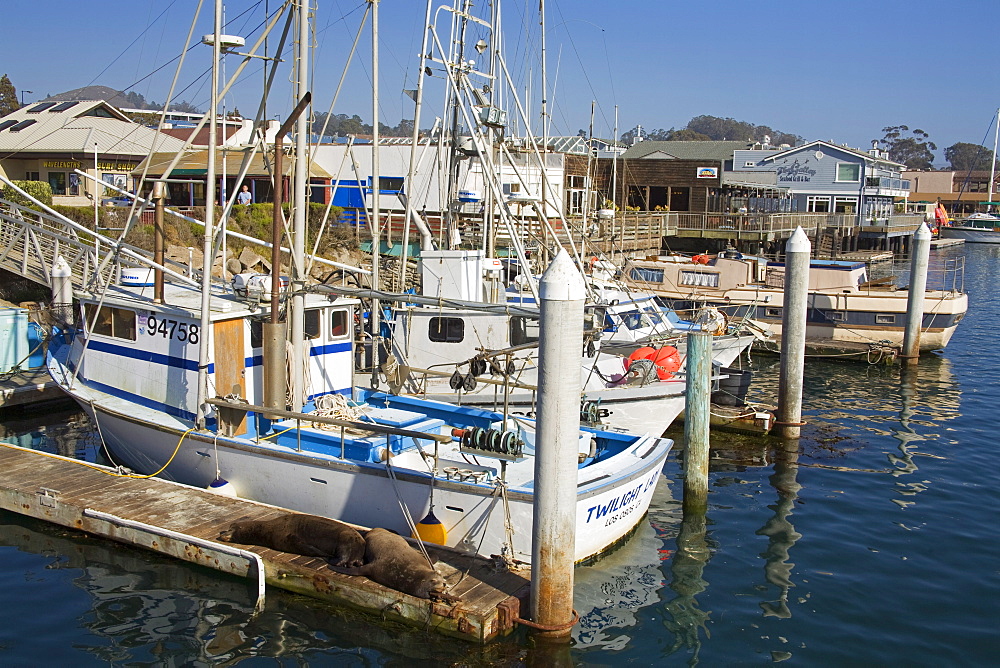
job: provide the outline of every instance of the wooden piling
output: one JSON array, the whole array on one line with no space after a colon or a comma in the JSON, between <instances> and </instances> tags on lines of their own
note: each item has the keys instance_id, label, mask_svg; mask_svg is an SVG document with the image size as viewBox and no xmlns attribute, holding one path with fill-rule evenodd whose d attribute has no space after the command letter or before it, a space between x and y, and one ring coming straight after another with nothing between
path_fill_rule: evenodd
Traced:
<instances>
[{"instance_id":1,"label":"wooden piling","mask_svg":"<svg viewBox=\"0 0 1000 668\"><path fill-rule=\"evenodd\" d=\"M712 333L693 331L687 335L687 362L684 433L685 437L683 505L685 511L704 512L707 507L708 478L710 439L710 403L712 364Z\"/></svg>"}]
</instances>

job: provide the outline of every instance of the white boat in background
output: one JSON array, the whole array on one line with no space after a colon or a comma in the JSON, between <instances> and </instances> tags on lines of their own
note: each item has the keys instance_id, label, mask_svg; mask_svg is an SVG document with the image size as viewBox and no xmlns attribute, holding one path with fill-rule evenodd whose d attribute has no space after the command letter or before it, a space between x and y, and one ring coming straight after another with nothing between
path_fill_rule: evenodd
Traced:
<instances>
[{"instance_id":1,"label":"white boat in background","mask_svg":"<svg viewBox=\"0 0 1000 668\"><path fill-rule=\"evenodd\" d=\"M938 232L940 239L960 239L968 243L1000 244L1000 216L982 213L974 213L963 219L957 220L950 224L941 226ZM1000 207L1000 203L989 202L986 204Z\"/></svg>"},{"instance_id":2,"label":"white boat in background","mask_svg":"<svg viewBox=\"0 0 1000 668\"><path fill-rule=\"evenodd\" d=\"M655 295L667 305L679 311L710 305L725 313L731 319L750 319L767 325L780 340L784 286L784 263L726 251L716 256L701 256L702 263L683 256L661 256L655 259L631 259L624 268L624 280L631 288ZM865 263L852 261L812 260L810 264L806 337L807 349L850 352L869 345L902 346L908 291L895 286L891 279L869 281ZM968 309L968 298L963 289L964 265L960 258L950 262L945 276L935 278L939 288L927 290L924 297L923 316L920 351L943 349Z\"/></svg>"}]
</instances>

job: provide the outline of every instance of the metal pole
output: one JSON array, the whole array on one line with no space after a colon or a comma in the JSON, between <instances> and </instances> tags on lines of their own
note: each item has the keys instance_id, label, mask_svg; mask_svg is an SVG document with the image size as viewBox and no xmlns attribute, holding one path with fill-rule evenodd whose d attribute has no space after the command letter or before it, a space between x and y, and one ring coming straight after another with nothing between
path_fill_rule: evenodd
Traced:
<instances>
[{"instance_id":1,"label":"metal pole","mask_svg":"<svg viewBox=\"0 0 1000 668\"><path fill-rule=\"evenodd\" d=\"M301 410L305 402L304 373L305 346L304 331L304 312L305 296L303 291L307 278L304 265L304 252L309 202L307 190L309 160L308 155L308 114L300 114L296 121L293 203L293 235L290 246L292 250L291 264L290 297L291 307L288 322L290 339L294 353L291 368L291 385L293 389L290 404L295 411ZM296 65L296 96L300 101L308 95L309 13L308 0L301 0L298 7L297 27L298 37Z\"/></svg>"},{"instance_id":2,"label":"metal pole","mask_svg":"<svg viewBox=\"0 0 1000 668\"><path fill-rule=\"evenodd\" d=\"M800 434L802 402L802 389L807 311L810 246L809 239L801 227L797 227L785 245L785 270L784 305L782 311L781 357L777 419L779 435L788 438L798 438Z\"/></svg>"},{"instance_id":3,"label":"metal pole","mask_svg":"<svg viewBox=\"0 0 1000 668\"><path fill-rule=\"evenodd\" d=\"M580 353L583 343L583 309L586 291L582 277L565 250L561 249L540 280L541 318L539 352L539 395L535 465L535 501L533 511L531 611L534 622L547 626L566 626L563 630L539 632L545 637L569 638L570 630L568 623L573 619L573 600L576 500L580 404Z\"/></svg>"},{"instance_id":4,"label":"metal pole","mask_svg":"<svg viewBox=\"0 0 1000 668\"><path fill-rule=\"evenodd\" d=\"M921 334L928 269L930 244L932 235L926 223L921 223L913 236L910 277L907 294L906 322L903 341L902 356L908 364L916 364L919 358Z\"/></svg>"},{"instance_id":5,"label":"metal pole","mask_svg":"<svg viewBox=\"0 0 1000 668\"><path fill-rule=\"evenodd\" d=\"M164 265L164 211L166 203L166 184L161 181L156 181L153 186L151 198L154 202L155 209L154 214L154 238L153 261L159 266ZM156 268L154 276L154 303L162 304L164 299L164 275L162 269Z\"/></svg>"},{"instance_id":6,"label":"metal pole","mask_svg":"<svg viewBox=\"0 0 1000 668\"><path fill-rule=\"evenodd\" d=\"M373 70L372 83L373 122L371 194L372 192L371 220L373 241L372 250L372 287L377 291L380 287L379 268L381 236L379 137L379 91L378 87L379 69L378 58L379 54L378 41L378 0L367 0L371 3L372 13L372 66ZM380 333L381 329L380 304L378 299L372 299L370 319L371 327L372 353L371 388L377 388L379 384L379 361L381 344Z\"/></svg>"},{"instance_id":7,"label":"metal pole","mask_svg":"<svg viewBox=\"0 0 1000 668\"><path fill-rule=\"evenodd\" d=\"M712 334L704 331L692 331L687 335L686 392L684 427L685 443L684 467L683 505L685 511L704 512L707 507L708 479L710 438L710 403L712 364Z\"/></svg>"}]
</instances>

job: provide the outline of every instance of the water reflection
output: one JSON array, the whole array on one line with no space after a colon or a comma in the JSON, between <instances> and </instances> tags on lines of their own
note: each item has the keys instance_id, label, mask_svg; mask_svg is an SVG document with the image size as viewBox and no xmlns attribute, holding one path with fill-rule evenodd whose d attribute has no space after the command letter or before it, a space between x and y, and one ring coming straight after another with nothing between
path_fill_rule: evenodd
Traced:
<instances>
[{"instance_id":1,"label":"water reflection","mask_svg":"<svg viewBox=\"0 0 1000 668\"><path fill-rule=\"evenodd\" d=\"M668 587L678 595L664 604L667 615L664 619L664 625L675 638L667 653L673 653L683 648L693 650L688 665L696 665L702 644L701 634L710 635L707 625L710 620L711 611L701 610L696 597L706 590L708 583L703 577L704 569L711 555L707 539L707 519L704 513L686 513L681 523L676 543L677 548L670 565L672 579Z\"/></svg>"},{"instance_id":2,"label":"water reflection","mask_svg":"<svg viewBox=\"0 0 1000 668\"><path fill-rule=\"evenodd\" d=\"M575 569L574 606L581 618L573 631L574 644L579 648L601 647L612 650L621 650L635 640L635 633L626 630L637 626L639 610L659 602L659 590L664 584L663 562L670 558L671 551L664 548L666 538L673 535L678 528L674 515L677 505L671 497L670 482L663 477L655 490L649 513L626 543L592 564Z\"/></svg>"},{"instance_id":3,"label":"water reflection","mask_svg":"<svg viewBox=\"0 0 1000 668\"><path fill-rule=\"evenodd\" d=\"M768 506L775 513L755 534L769 537L768 547L760 556L765 559L764 573L766 581L778 588L779 595L777 600L759 603L765 615L786 618L792 617L788 602L789 591L794 585L790 576L795 564L789 561L791 549L802 535L796 531L790 519L801 485L797 482L798 464L800 444L798 440L787 440L775 450L773 472L768 480L777 494L776 503Z\"/></svg>"}]
</instances>

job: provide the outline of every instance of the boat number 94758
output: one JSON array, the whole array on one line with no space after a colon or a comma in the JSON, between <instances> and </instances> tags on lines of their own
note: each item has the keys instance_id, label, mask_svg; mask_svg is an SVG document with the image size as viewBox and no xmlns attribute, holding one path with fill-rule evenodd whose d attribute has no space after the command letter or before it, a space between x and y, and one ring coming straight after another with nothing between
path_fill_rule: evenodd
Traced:
<instances>
[{"instance_id":1,"label":"boat number 94758","mask_svg":"<svg viewBox=\"0 0 1000 668\"><path fill-rule=\"evenodd\" d=\"M153 337L158 336L169 339L176 339L179 341L194 344L198 343L200 329L198 325L181 322L171 319L159 319L151 315L147 317L146 329L146 333Z\"/></svg>"}]
</instances>

